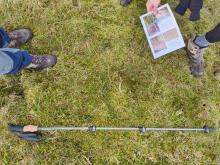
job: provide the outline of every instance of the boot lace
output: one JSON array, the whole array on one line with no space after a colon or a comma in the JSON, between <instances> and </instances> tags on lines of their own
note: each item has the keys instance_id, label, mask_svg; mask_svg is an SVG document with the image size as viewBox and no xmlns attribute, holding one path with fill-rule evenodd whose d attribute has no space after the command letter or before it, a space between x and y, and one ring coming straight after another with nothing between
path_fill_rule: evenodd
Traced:
<instances>
[{"instance_id":1,"label":"boot lace","mask_svg":"<svg viewBox=\"0 0 220 165\"><path fill-rule=\"evenodd\" d=\"M33 56L32 61L33 64L39 64L37 65L47 62L47 58L43 57L35 56Z\"/></svg>"}]
</instances>

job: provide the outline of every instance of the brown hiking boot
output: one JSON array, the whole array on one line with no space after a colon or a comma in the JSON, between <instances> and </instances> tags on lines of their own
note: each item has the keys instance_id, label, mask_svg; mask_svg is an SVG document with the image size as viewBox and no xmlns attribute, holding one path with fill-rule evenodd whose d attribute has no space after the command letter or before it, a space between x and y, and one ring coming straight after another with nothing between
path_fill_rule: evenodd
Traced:
<instances>
[{"instance_id":1,"label":"brown hiking boot","mask_svg":"<svg viewBox=\"0 0 220 165\"><path fill-rule=\"evenodd\" d=\"M46 55L32 55L32 63L26 68L33 69L43 69L55 66L57 62L57 57L54 55L44 54Z\"/></svg>"},{"instance_id":2,"label":"brown hiking boot","mask_svg":"<svg viewBox=\"0 0 220 165\"><path fill-rule=\"evenodd\" d=\"M26 43L32 38L33 34L31 30L29 29L16 29L18 30L14 30L8 33L8 35L11 40L11 41L7 47L12 48L16 47L22 44Z\"/></svg>"},{"instance_id":3,"label":"brown hiking boot","mask_svg":"<svg viewBox=\"0 0 220 165\"><path fill-rule=\"evenodd\" d=\"M201 77L204 73L204 60L203 56L204 54L204 50L207 48L201 48L197 45L194 43L195 37L191 39L189 39L187 47L188 58L189 58L190 69L193 76L199 78L197 77Z\"/></svg>"}]
</instances>

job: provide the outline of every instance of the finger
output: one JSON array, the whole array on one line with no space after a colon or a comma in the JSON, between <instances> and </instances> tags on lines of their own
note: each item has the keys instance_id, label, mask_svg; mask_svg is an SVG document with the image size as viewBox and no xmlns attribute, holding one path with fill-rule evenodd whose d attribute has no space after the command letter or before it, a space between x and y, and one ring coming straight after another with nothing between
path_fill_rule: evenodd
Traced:
<instances>
[{"instance_id":1,"label":"finger","mask_svg":"<svg viewBox=\"0 0 220 165\"><path fill-rule=\"evenodd\" d=\"M151 5L150 7L147 3L146 7L148 12L151 12Z\"/></svg>"},{"instance_id":2,"label":"finger","mask_svg":"<svg viewBox=\"0 0 220 165\"><path fill-rule=\"evenodd\" d=\"M154 13L154 6L151 6L150 11L150 12Z\"/></svg>"}]
</instances>

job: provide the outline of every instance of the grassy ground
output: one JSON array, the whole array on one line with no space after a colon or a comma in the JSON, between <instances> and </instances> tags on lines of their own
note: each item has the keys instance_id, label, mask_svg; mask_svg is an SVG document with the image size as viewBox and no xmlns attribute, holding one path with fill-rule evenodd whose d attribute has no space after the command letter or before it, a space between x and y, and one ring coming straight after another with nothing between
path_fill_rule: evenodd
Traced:
<instances>
[{"instance_id":1,"label":"grassy ground","mask_svg":"<svg viewBox=\"0 0 220 165\"><path fill-rule=\"evenodd\" d=\"M0 128L1 135L0 144L0 164L134 164L220 164L220 146L218 133L212 134L173 132L166 132L162 133L156 132L147 133L131 132L46 132L44 140L40 143L30 143L19 139L10 134L7 130L7 123L35 124L43 126L63 125L70 126L91 126L89 125L120 127L126 126L171 127L201 127L206 124L218 127L220 116L220 76L214 73L220 68L219 45L213 45L206 53L206 72L204 77L200 79L193 78L190 74L186 54L183 49L157 60L153 59L141 25L138 17L145 12L145 0L137 0L127 8L122 8L116 0L61 0L0 0L0 20L3 26L9 30L19 27L30 27L34 32L35 36L32 42L23 47L34 54L53 53L57 55L59 61L56 67L42 72L25 71L15 76L0 76L0 119L1 123ZM185 37L190 37L195 34L203 33L215 26L220 18L218 12L220 8L219 2L206 0L202 15L202 20L197 23L188 22L189 12L185 17L175 16ZM177 0L167 0L173 9L177 5Z\"/></svg>"}]
</instances>

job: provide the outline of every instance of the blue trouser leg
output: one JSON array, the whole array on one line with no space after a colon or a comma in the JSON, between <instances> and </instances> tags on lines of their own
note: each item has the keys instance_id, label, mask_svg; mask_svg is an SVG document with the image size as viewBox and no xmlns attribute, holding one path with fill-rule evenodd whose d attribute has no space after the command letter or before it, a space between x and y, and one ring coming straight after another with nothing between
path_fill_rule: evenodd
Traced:
<instances>
[{"instance_id":1,"label":"blue trouser leg","mask_svg":"<svg viewBox=\"0 0 220 165\"><path fill-rule=\"evenodd\" d=\"M15 74L22 70L22 69L26 67L30 64L32 60L32 56L26 51L21 50L13 48L5 48L10 42L11 41L7 33L4 29L0 27L0 51L3 52L4 56L7 56L7 58L5 57L0 53L0 55L2 58L0 57L0 59L2 59L0 62L0 66L1 65L5 67L0 67L0 68L4 69L5 68L11 68L4 65L6 65L6 64L14 67L5 74ZM5 70L3 71L0 70L0 73L5 73Z\"/></svg>"},{"instance_id":2,"label":"blue trouser leg","mask_svg":"<svg viewBox=\"0 0 220 165\"><path fill-rule=\"evenodd\" d=\"M1 27L0 28L0 48L7 47L7 46L10 42L11 41L6 31Z\"/></svg>"},{"instance_id":3,"label":"blue trouser leg","mask_svg":"<svg viewBox=\"0 0 220 165\"><path fill-rule=\"evenodd\" d=\"M12 59L13 63L13 69L9 72L6 74L15 74L17 73L28 66L29 65L30 65L32 60L32 56L26 51L21 50L13 48L0 48L0 51L4 52L6 54Z\"/></svg>"}]
</instances>

